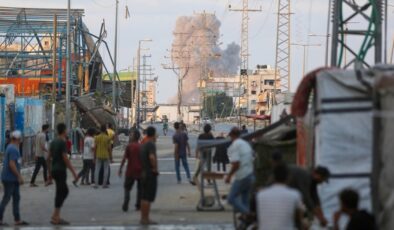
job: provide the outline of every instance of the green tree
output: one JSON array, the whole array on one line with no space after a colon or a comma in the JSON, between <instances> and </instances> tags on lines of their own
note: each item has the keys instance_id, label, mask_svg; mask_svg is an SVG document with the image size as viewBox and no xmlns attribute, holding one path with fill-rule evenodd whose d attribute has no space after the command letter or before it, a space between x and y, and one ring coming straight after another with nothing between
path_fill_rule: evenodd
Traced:
<instances>
[{"instance_id":1,"label":"green tree","mask_svg":"<svg viewBox=\"0 0 394 230\"><path fill-rule=\"evenodd\" d=\"M203 107L204 109L204 116L207 116L211 118L222 117L230 116L233 106L233 98L228 96L224 93L217 93L214 95L210 95L205 98Z\"/></svg>"}]
</instances>

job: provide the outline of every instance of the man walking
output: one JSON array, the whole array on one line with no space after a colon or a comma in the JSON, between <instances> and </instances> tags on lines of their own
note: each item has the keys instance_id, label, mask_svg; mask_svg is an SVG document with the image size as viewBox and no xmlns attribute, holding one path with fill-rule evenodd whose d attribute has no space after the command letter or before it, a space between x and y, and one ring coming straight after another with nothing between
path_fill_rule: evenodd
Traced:
<instances>
[{"instance_id":1,"label":"man walking","mask_svg":"<svg viewBox=\"0 0 394 230\"><path fill-rule=\"evenodd\" d=\"M142 165L141 190L141 217L140 224L145 225L157 224L149 218L151 203L155 200L157 189L157 178L159 174L158 169L156 147L156 128L149 126L146 131L148 139L146 143L142 147L140 157Z\"/></svg>"},{"instance_id":2,"label":"man walking","mask_svg":"<svg viewBox=\"0 0 394 230\"><path fill-rule=\"evenodd\" d=\"M242 213L245 218L249 211L249 198L252 188L254 182L253 165L253 151L249 143L240 138L241 132L237 127L233 127L229 134L232 141L232 143L229 148L228 151L230 157L230 161L232 165L231 170L225 180L228 185L231 181L232 176L235 175L235 179L232 185L230 192L228 196L228 201L238 212Z\"/></svg>"},{"instance_id":3,"label":"man walking","mask_svg":"<svg viewBox=\"0 0 394 230\"><path fill-rule=\"evenodd\" d=\"M77 180L77 175L68 157L66 141L67 131L66 125L62 123L57 125L57 129L58 137L53 140L50 145L49 151L48 162L52 162L52 164L48 163L51 168L50 172L52 177L55 181L56 186L55 199L55 208L51 218L51 224L56 225L68 225L69 223L60 217L60 212L64 202L68 195L69 191L67 184L67 168L72 172L74 180Z\"/></svg>"},{"instance_id":4,"label":"man walking","mask_svg":"<svg viewBox=\"0 0 394 230\"><path fill-rule=\"evenodd\" d=\"M278 229L283 230L293 230L298 225L298 229L305 229L302 225L303 212L304 208L302 202L301 194L296 190L288 187L286 184L288 177L288 170L286 165L282 164L275 167L273 171L274 180L274 184L267 188L259 191L256 196L257 215L259 230L274 230Z\"/></svg>"},{"instance_id":5,"label":"man walking","mask_svg":"<svg viewBox=\"0 0 394 230\"><path fill-rule=\"evenodd\" d=\"M95 152L94 156L95 168L95 183L94 188L98 188L100 169L102 166L103 170L103 188L108 188L109 167L112 160L111 140L109 136L107 134L107 129L106 125L102 125L100 131L102 132L97 136L95 138Z\"/></svg>"},{"instance_id":6,"label":"man walking","mask_svg":"<svg viewBox=\"0 0 394 230\"><path fill-rule=\"evenodd\" d=\"M46 184L48 183L47 172L47 166L45 156L48 152L46 145L46 139L49 128L49 124L43 124L41 132L38 133L35 140L35 168L30 182L30 186L33 187L37 187L36 183L35 185L35 180L38 173L42 165L43 169L43 174L44 180Z\"/></svg>"},{"instance_id":7,"label":"man walking","mask_svg":"<svg viewBox=\"0 0 394 230\"><path fill-rule=\"evenodd\" d=\"M127 213L130 199L130 192L134 184L137 183L137 197L135 205L136 210L140 210L141 200L141 187L140 183L142 168L140 157L140 146L139 141L140 137L140 133L138 130L134 130L131 134L131 143L127 146L120 166L118 174L121 178L123 166L127 160L127 167L125 175L124 186L124 200L122 208L123 211Z\"/></svg>"},{"instance_id":8,"label":"man walking","mask_svg":"<svg viewBox=\"0 0 394 230\"><path fill-rule=\"evenodd\" d=\"M8 226L3 222L4 212L6 207L12 196L13 202L13 212L15 224L16 226L27 225L29 224L26 222L21 220L19 209L20 199L20 187L23 183L23 179L20 173L20 164L21 158L19 150L19 146L21 142L22 135L20 131L16 130L10 134L10 142L7 147L5 153L3 161L3 167L1 176L4 190L3 198L0 204L0 226Z\"/></svg>"},{"instance_id":9,"label":"man walking","mask_svg":"<svg viewBox=\"0 0 394 230\"><path fill-rule=\"evenodd\" d=\"M94 165L93 161L94 143L94 139L95 129L91 128L87 129L87 134L84 140L84 149L82 157L83 157L83 167L81 171L79 172L77 180L73 182L76 187L77 185L78 181L81 177L81 185L90 185L89 178L89 172L94 173L94 169L93 171Z\"/></svg>"},{"instance_id":10,"label":"man walking","mask_svg":"<svg viewBox=\"0 0 394 230\"><path fill-rule=\"evenodd\" d=\"M180 166L180 162L181 160L183 166L186 173L187 178L191 183L191 179L190 172L187 160L187 155L191 156L190 155L190 147L188 141L188 135L183 131L181 126L179 122L175 122L174 127L176 131L173 137L174 148L175 166L176 173L178 185L179 184L181 183Z\"/></svg>"}]
</instances>

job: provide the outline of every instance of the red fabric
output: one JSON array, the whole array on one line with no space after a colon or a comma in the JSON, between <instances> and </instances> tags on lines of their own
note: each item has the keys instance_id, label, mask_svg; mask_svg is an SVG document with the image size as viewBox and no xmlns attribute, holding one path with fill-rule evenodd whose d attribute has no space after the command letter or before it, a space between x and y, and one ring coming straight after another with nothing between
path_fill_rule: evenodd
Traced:
<instances>
[{"instance_id":1,"label":"red fabric","mask_svg":"<svg viewBox=\"0 0 394 230\"><path fill-rule=\"evenodd\" d=\"M247 115L244 117L249 118L251 118L255 120L268 120L272 117L269 115Z\"/></svg>"},{"instance_id":2,"label":"red fabric","mask_svg":"<svg viewBox=\"0 0 394 230\"><path fill-rule=\"evenodd\" d=\"M125 151L125 156L128 162L127 165L126 173L126 177L136 178L140 178L141 176L142 170L142 166L140 158L140 144L138 143L130 143L127 147Z\"/></svg>"},{"instance_id":3,"label":"red fabric","mask_svg":"<svg viewBox=\"0 0 394 230\"><path fill-rule=\"evenodd\" d=\"M67 151L70 152L71 152L72 144L71 140L67 140L66 143Z\"/></svg>"},{"instance_id":4,"label":"red fabric","mask_svg":"<svg viewBox=\"0 0 394 230\"><path fill-rule=\"evenodd\" d=\"M294 116L299 117L303 117L306 113L308 108L309 98L312 91L315 88L316 84L316 78L317 74L321 71L329 68L323 67L321 67L307 74L302 80L296 91L293 102L291 108L291 114Z\"/></svg>"}]
</instances>

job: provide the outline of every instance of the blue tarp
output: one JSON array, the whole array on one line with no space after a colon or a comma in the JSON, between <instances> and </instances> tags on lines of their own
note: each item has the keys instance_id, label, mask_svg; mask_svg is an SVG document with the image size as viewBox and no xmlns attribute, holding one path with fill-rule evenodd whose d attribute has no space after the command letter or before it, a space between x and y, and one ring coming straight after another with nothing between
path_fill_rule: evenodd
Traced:
<instances>
[{"instance_id":1,"label":"blue tarp","mask_svg":"<svg viewBox=\"0 0 394 230\"><path fill-rule=\"evenodd\" d=\"M44 117L43 108L43 101L38 99L28 98L16 98L15 115L15 128L21 131L25 136L29 136L34 135L40 130L43 123L43 115Z\"/></svg>"}]
</instances>

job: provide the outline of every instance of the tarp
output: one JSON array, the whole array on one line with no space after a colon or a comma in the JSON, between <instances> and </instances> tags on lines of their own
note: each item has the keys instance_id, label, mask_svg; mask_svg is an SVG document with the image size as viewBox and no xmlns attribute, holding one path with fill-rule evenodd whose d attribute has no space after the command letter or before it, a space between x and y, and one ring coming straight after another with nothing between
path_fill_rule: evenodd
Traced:
<instances>
[{"instance_id":1,"label":"tarp","mask_svg":"<svg viewBox=\"0 0 394 230\"><path fill-rule=\"evenodd\" d=\"M44 119L44 108L43 101L39 99L31 98L16 98L15 117L15 128L20 131L26 136L30 136L34 135L39 132L43 123Z\"/></svg>"},{"instance_id":2,"label":"tarp","mask_svg":"<svg viewBox=\"0 0 394 230\"><path fill-rule=\"evenodd\" d=\"M374 142L374 155L375 159L374 168L374 177L375 181L374 186L377 189L375 195L379 198L375 200L375 206L379 227L382 230L390 230L394 229L394 163L394 155L393 153L394 145L394 77L394 66L383 66L375 67L374 70L376 77L375 90L376 88L376 104L381 107L374 110L374 133L375 137Z\"/></svg>"},{"instance_id":3,"label":"tarp","mask_svg":"<svg viewBox=\"0 0 394 230\"><path fill-rule=\"evenodd\" d=\"M315 127L315 155L316 165L322 165L328 167L332 174L329 184L322 185L319 189L323 209L327 219L331 220L334 212L339 208L339 203L338 196L339 192L345 188L352 188L358 191L361 197L360 207L371 211L370 181L369 177L372 170L372 141L373 137L372 126L372 95L370 89L373 79L364 72L358 74L353 70L346 71L340 70L329 70L320 72L317 76L316 83L316 92L315 96L316 102L317 123Z\"/></svg>"}]
</instances>

